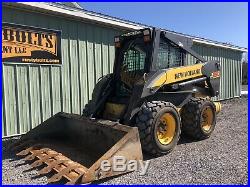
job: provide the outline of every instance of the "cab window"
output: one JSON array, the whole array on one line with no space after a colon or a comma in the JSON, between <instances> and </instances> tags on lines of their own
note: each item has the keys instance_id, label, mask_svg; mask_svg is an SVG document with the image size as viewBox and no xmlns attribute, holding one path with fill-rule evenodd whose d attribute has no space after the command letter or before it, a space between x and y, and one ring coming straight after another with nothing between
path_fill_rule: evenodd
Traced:
<instances>
[{"instance_id":1,"label":"cab window","mask_svg":"<svg viewBox=\"0 0 250 187\"><path fill-rule=\"evenodd\" d=\"M159 47L156 64L156 68L159 69L165 69L174 67L178 67L182 65L183 63L183 55L180 48L178 46L174 46L174 45L168 42L163 39L161 39L159 46Z\"/></svg>"}]
</instances>

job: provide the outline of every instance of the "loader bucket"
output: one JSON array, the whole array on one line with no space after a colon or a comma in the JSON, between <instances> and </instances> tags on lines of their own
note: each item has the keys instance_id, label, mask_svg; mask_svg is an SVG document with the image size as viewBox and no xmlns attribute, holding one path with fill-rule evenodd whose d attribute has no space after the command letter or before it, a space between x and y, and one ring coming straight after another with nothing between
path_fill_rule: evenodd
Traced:
<instances>
[{"instance_id":1,"label":"loader bucket","mask_svg":"<svg viewBox=\"0 0 250 187\"><path fill-rule=\"evenodd\" d=\"M52 172L56 173L48 180L48 183L54 183L59 181L62 179L66 179L66 184L87 183L104 178L128 172L128 170L120 171L112 170L113 162L113 158L120 156L126 159L126 161L134 160L138 161L143 159L142 154L138 131L137 128L123 125L118 123L105 120L97 120L85 118L79 115L63 113L58 113L36 127L23 136L22 136L20 140L12 145L12 150L18 152L17 155L22 157L26 160L31 162L31 167L45 166L37 173L42 175ZM111 170L101 170L101 162L107 160L111 165Z\"/></svg>"}]
</instances>

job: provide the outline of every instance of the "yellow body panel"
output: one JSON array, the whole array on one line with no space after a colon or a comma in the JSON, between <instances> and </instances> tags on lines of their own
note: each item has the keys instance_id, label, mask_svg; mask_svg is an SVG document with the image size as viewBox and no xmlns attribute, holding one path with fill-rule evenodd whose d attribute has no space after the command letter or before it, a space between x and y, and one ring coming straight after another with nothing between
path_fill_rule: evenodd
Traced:
<instances>
[{"instance_id":1,"label":"yellow body panel","mask_svg":"<svg viewBox=\"0 0 250 187\"><path fill-rule=\"evenodd\" d=\"M153 87L159 87L165 84L168 84L177 82L190 79L193 78L202 76L201 67L202 69L203 64L194 64L196 65L187 66L183 66L166 70L167 71L163 74L154 82Z\"/></svg>"}]
</instances>

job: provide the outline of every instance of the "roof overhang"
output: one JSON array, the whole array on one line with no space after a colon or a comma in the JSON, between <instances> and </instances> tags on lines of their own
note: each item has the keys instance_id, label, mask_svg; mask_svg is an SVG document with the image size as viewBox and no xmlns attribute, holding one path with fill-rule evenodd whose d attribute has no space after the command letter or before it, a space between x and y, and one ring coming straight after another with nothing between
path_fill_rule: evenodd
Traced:
<instances>
[{"instance_id":1,"label":"roof overhang","mask_svg":"<svg viewBox=\"0 0 250 187\"><path fill-rule=\"evenodd\" d=\"M69 7L59 7L62 5L49 3L35 2L18 2L16 3L3 3L3 5L19 8L25 9L42 13L47 13L53 15L62 16L70 18L74 18L76 20L88 21L93 23L108 25L113 26L127 30L136 30L145 28L141 26L133 23L117 20L111 17L100 15L90 12L84 10L76 9Z\"/></svg>"},{"instance_id":2,"label":"roof overhang","mask_svg":"<svg viewBox=\"0 0 250 187\"><path fill-rule=\"evenodd\" d=\"M48 13L54 15L63 16L75 19L75 20L79 20L86 21L98 24L101 24L114 27L119 28L126 30L137 30L145 28L149 26L124 20L104 15L84 10L71 8L62 7L56 4L51 3L33 2L18 2L16 3L3 3L3 5L8 6L25 9L29 10L38 11L42 13ZM242 52L246 52L249 51L245 48L223 43L210 40L202 39L204 38L195 37L183 34L170 31L167 32L171 32L174 34L181 35L190 38L192 38L193 42L195 42L201 44L213 46L220 47L228 49L235 50Z\"/></svg>"},{"instance_id":3,"label":"roof overhang","mask_svg":"<svg viewBox=\"0 0 250 187\"><path fill-rule=\"evenodd\" d=\"M242 47L227 45L225 43L225 45L218 42L212 41L208 41L197 38L194 38L193 41L194 42L201 44L209 45L217 47L227 48L228 49L235 50L243 52L247 52L249 50L247 49Z\"/></svg>"}]
</instances>

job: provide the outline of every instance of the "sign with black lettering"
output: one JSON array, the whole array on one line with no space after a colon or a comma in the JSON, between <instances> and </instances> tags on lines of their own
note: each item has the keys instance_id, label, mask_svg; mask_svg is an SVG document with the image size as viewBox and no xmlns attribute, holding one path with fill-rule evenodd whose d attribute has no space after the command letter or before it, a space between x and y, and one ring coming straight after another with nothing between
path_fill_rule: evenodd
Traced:
<instances>
[{"instance_id":1,"label":"sign with black lettering","mask_svg":"<svg viewBox=\"0 0 250 187\"><path fill-rule=\"evenodd\" d=\"M37 65L43 64L52 65L58 64L58 65L62 64L61 55L61 32L52 30L38 28L6 23L2 23L2 61L5 63L11 63L34 64L39 64Z\"/></svg>"},{"instance_id":2,"label":"sign with black lettering","mask_svg":"<svg viewBox=\"0 0 250 187\"><path fill-rule=\"evenodd\" d=\"M182 78L180 79L188 77L195 75L197 75L201 74L201 69L194 69L196 70L191 70L184 72L176 73L175 75L175 79L179 79Z\"/></svg>"}]
</instances>

